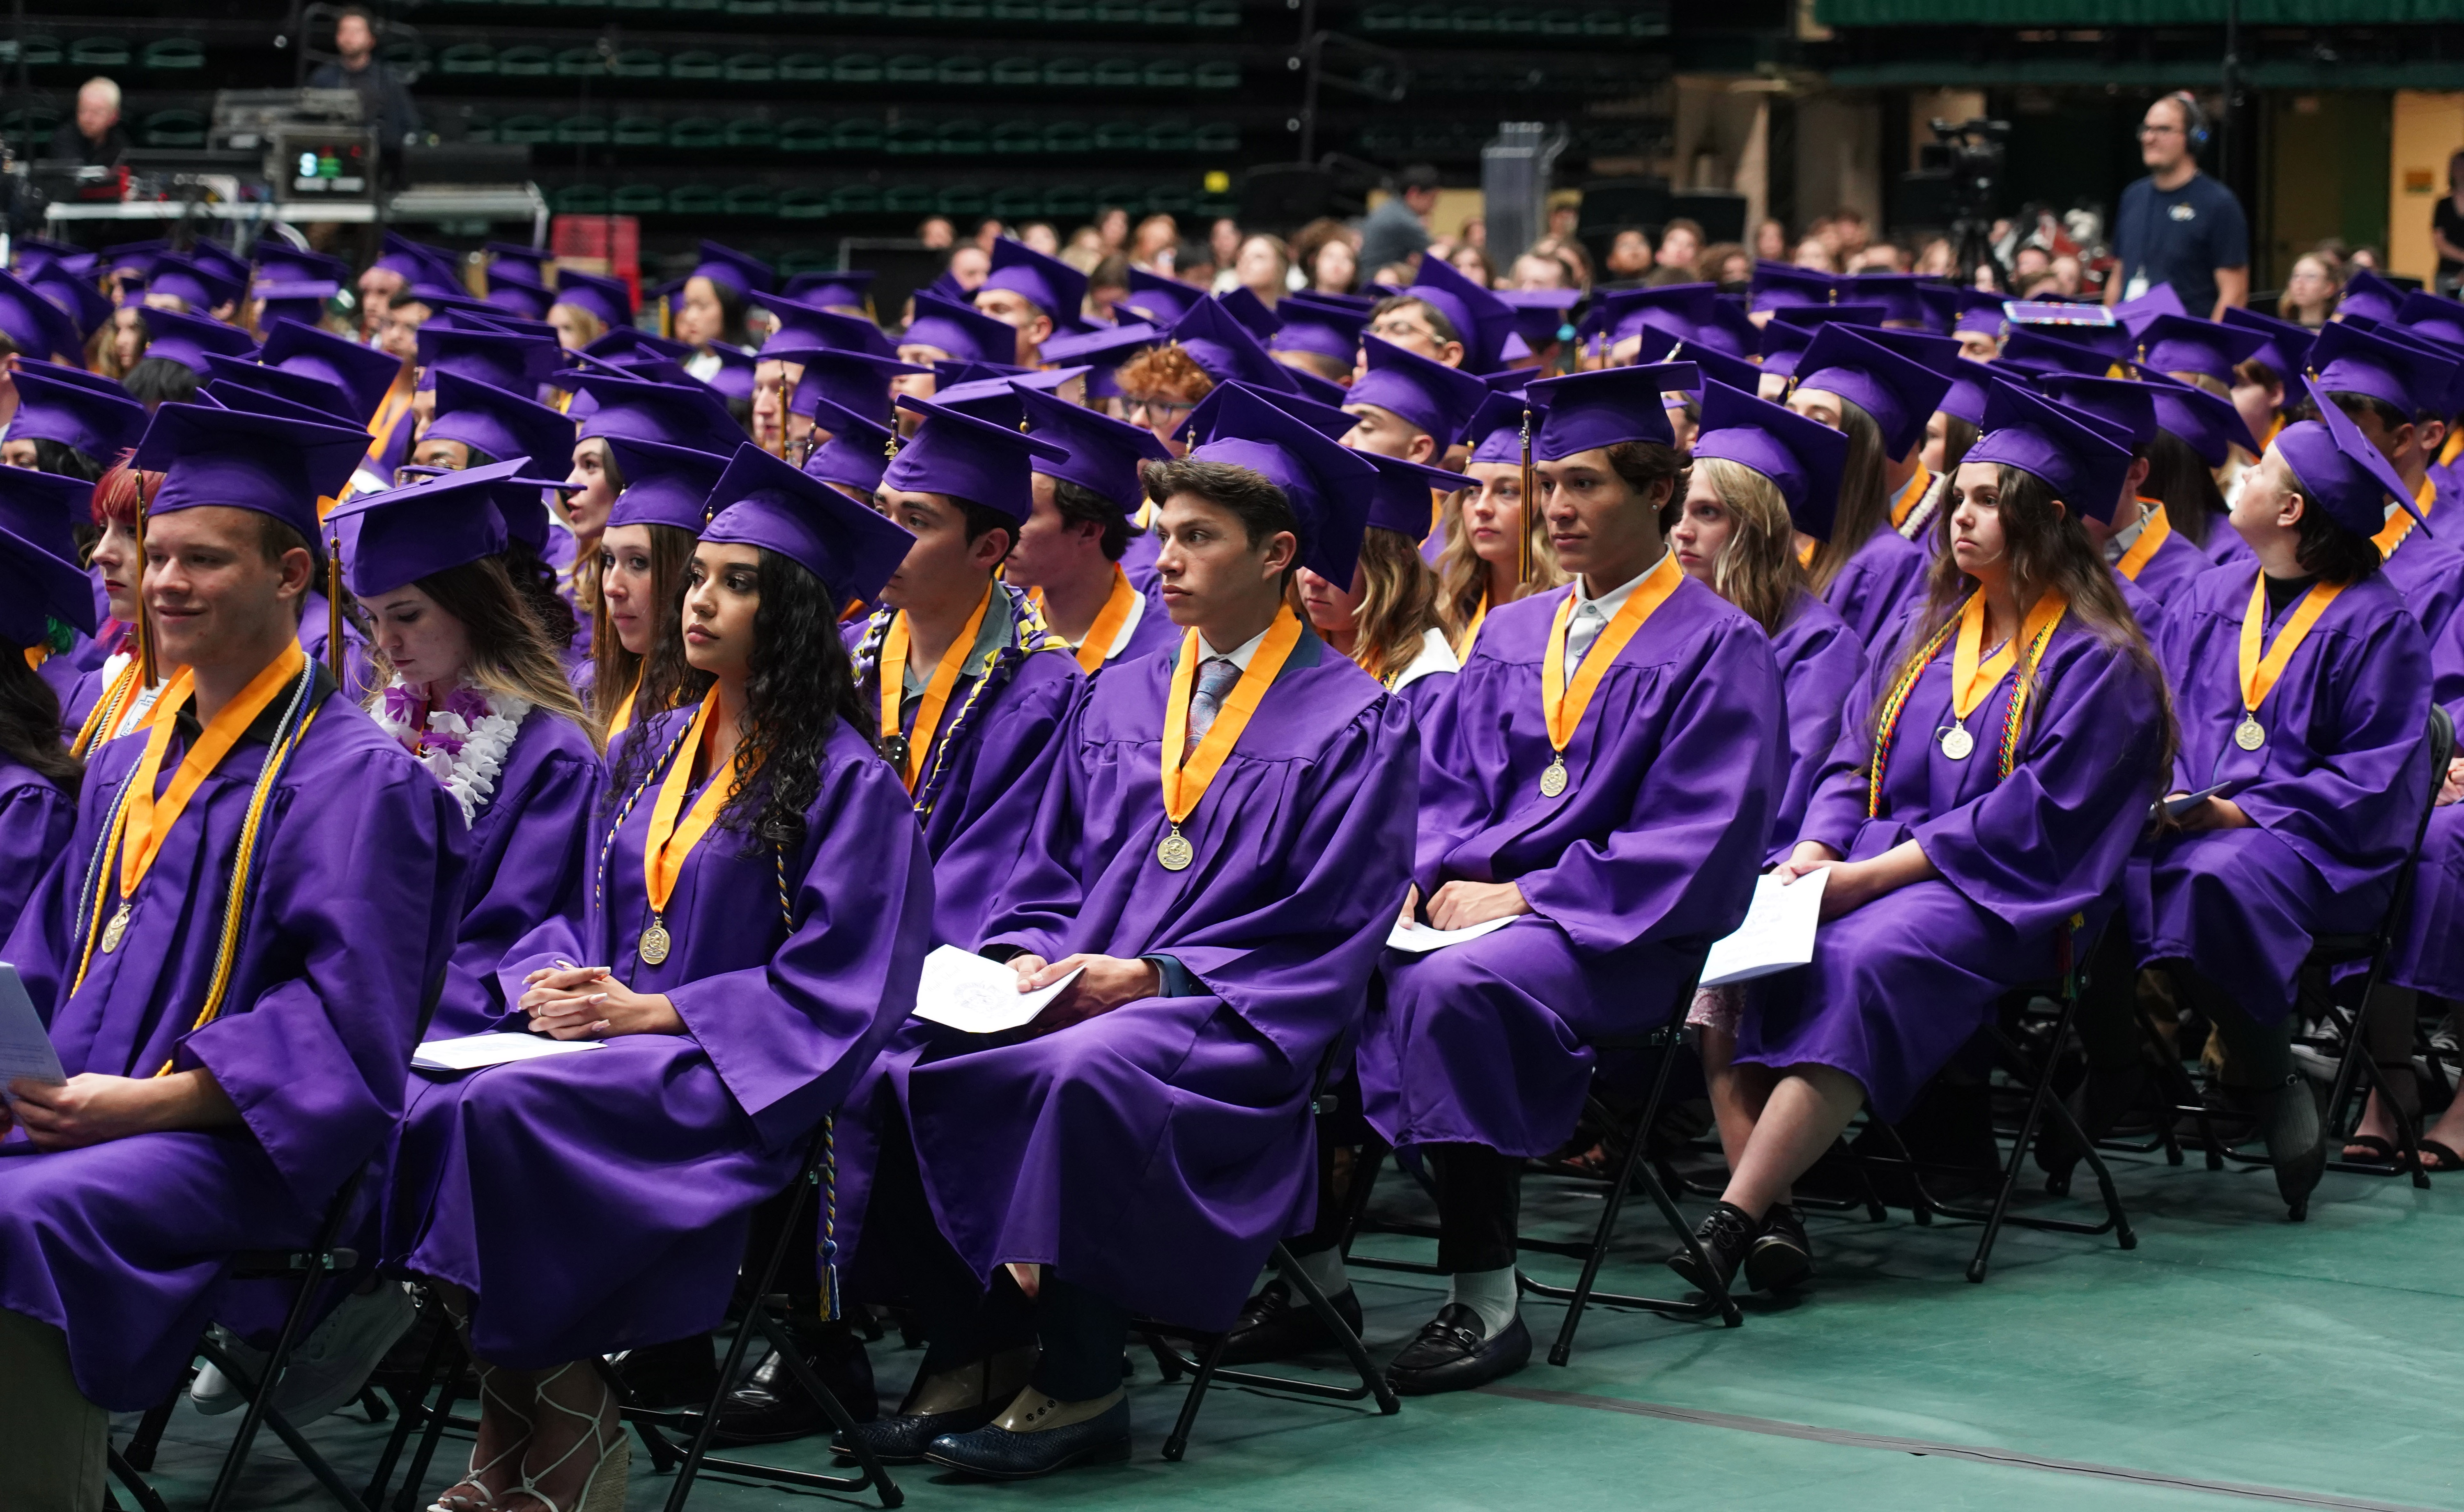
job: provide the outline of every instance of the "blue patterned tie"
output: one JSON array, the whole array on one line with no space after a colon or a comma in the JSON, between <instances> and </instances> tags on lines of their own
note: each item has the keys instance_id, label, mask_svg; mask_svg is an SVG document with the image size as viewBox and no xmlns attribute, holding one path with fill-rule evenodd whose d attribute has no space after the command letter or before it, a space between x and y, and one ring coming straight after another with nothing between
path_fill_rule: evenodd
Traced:
<instances>
[{"instance_id":1,"label":"blue patterned tie","mask_svg":"<svg viewBox=\"0 0 2464 1512\"><path fill-rule=\"evenodd\" d=\"M1189 717L1189 738L1193 745L1203 738L1220 713L1222 701L1242 675L1240 668L1228 659L1218 657L1206 660L1199 669L1198 686L1193 695Z\"/></svg>"}]
</instances>

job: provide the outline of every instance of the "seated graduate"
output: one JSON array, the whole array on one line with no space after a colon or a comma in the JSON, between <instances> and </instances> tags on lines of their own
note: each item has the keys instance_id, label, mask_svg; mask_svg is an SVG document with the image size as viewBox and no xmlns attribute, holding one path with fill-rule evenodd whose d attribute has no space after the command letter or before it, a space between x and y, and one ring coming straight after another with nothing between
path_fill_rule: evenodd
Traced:
<instances>
[{"instance_id":1,"label":"seated graduate","mask_svg":"<svg viewBox=\"0 0 2464 1512\"><path fill-rule=\"evenodd\" d=\"M2117 570L2159 605L2170 603L2222 557L2247 561L2248 548L2226 521L2227 510L2214 472L2239 448L2247 447L2254 457L2262 449L2229 401L2145 367L2138 374L2153 406L2155 429L2143 448L2133 449L2147 462L2146 475L2132 482L2131 496L2116 513L2118 527L2106 547ZM2181 523L2195 521L2208 533L2203 541Z\"/></svg>"},{"instance_id":2,"label":"seated graduate","mask_svg":"<svg viewBox=\"0 0 2464 1512\"><path fill-rule=\"evenodd\" d=\"M2139 494L2149 468L2148 453L2158 433L2152 384L2129 380L2046 371L2036 375L2031 387L2129 453L2130 461L2109 521L2083 508L2077 517L2091 545L2112 571L2116 587L2152 649L2162 642L2162 602L2135 581L2153 555L2169 547L2167 568L2178 583L2212 567L2204 557L2163 526L2162 504ZM2200 390L2175 384L2182 391L2223 404Z\"/></svg>"},{"instance_id":3,"label":"seated graduate","mask_svg":"<svg viewBox=\"0 0 2464 1512\"><path fill-rule=\"evenodd\" d=\"M0 494L0 939L15 924L56 857L67 844L77 816L77 798L83 761L61 746L62 715L52 690L29 664L28 653L52 644L65 628L93 631L97 625L92 581L62 547L74 544L56 522L21 517L22 498ZM55 493L39 512L46 516L65 507L66 501ZM67 484L69 496L83 496L89 490L69 480L45 479Z\"/></svg>"},{"instance_id":4,"label":"seated graduate","mask_svg":"<svg viewBox=\"0 0 2464 1512\"><path fill-rule=\"evenodd\" d=\"M928 402L900 398L900 405L925 418L883 473L876 505L913 540L904 559L879 587L880 610L853 633L857 698L890 762L910 793L935 867L938 941L963 945L977 938L983 911L1023 848L1063 719L1084 678L1067 646L1046 629L1024 593L995 577L1032 508L1031 466L1067 458L1060 447Z\"/></svg>"},{"instance_id":5,"label":"seated graduate","mask_svg":"<svg viewBox=\"0 0 2464 1512\"><path fill-rule=\"evenodd\" d=\"M1530 470L1529 438L1538 422L1520 389L1491 394L1463 432L1471 449L1459 490L1445 501L1439 529L1444 539L1436 561L1439 578L1438 614L1460 661L1468 657L1489 608L1564 584L1568 575L1558 567L1539 508L1525 509L1525 485Z\"/></svg>"},{"instance_id":6,"label":"seated graduate","mask_svg":"<svg viewBox=\"0 0 2464 1512\"><path fill-rule=\"evenodd\" d=\"M2398 308L2390 334L2464 365L2464 308L2456 300L2421 291L2409 293ZM2422 437L2426 477L2431 484L2433 506L2446 506L2464 496L2464 372L2460 372L2442 404L2436 406L2435 417L2443 422L2443 437L2434 444Z\"/></svg>"},{"instance_id":7,"label":"seated graduate","mask_svg":"<svg viewBox=\"0 0 2464 1512\"><path fill-rule=\"evenodd\" d=\"M1433 464L1440 463L1489 395L1488 386L1473 375L1372 335L1364 335L1360 342L1365 365L1362 376L1345 392L1341 407L1356 421L1342 441L1358 450Z\"/></svg>"},{"instance_id":8,"label":"seated graduate","mask_svg":"<svg viewBox=\"0 0 2464 1512\"><path fill-rule=\"evenodd\" d=\"M501 972L527 987L501 1026L604 1043L601 1050L414 1079L385 1221L387 1262L431 1281L479 1363L484 1410L469 1475L437 1503L452 1512L495 1506L517 1487L551 1506L615 1505L628 1463L614 1397L591 1367L593 1356L707 1332L720 1322L744 1247L749 1212L792 1178L807 1139L911 1007L930 931L932 880L905 797L863 733L847 661L825 649L839 602L874 590L904 551L908 537L869 510L746 445L709 496L717 509L696 547L685 605L689 704L643 715L612 750L608 814L593 825L591 887L582 914L548 920L510 952Z\"/></svg>"},{"instance_id":9,"label":"seated graduate","mask_svg":"<svg viewBox=\"0 0 2464 1512\"><path fill-rule=\"evenodd\" d=\"M2224 1093L2261 1127L2290 1216L2302 1218L2325 1158L2316 1104L2290 1058L2296 975L2318 933L2368 931L2382 916L2421 812L2431 679L2428 644L2399 591L2381 575L2374 542L2388 496L2412 507L2386 458L2311 379L2321 419L2286 426L2237 492L2231 521L2257 557L2255 566L2212 569L2168 608L2163 651L2182 732L2171 794L2210 795L2143 844L2127 874L2123 929L2109 930L2079 1016L2092 1074L2077 1094L2083 1132L2096 1138L2137 1101L2145 1074L2131 997L2134 966L2167 969L2180 997L2214 1023L2226 1048Z\"/></svg>"},{"instance_id":10,"label":"seated graduate","mask_svg":"<svg viewBox=\"0 0 2464 1512\"><path fill-rule=\"evenodd\" d=\"M1416 710L1423 710L1449 688L1460 664L1437 616L1438 577L1419 553L1420 538L1429 527L1429 501L1460 485L1461 477L1439 467L1362 449L1377 472L1368 487L1367 523L1353 581L1340 587L1305 565L1295 579L1301 605L1313 629L1332 648L1350 657L1392 692L1403 693Z\"/></svg>"},{"instance_id":11,"label":"seated graduate","mask_svg":"<svg viewBox=\"0 0 2464 1512\"><path fill-rule=\"evenodd\" d=\"M729 455L619 435L601 439L606 469L618 485L601 536L593 646L592 705L610 742L634 723L637 713L672 709L693 676L686 657L682 632L682 605L693 551L705 518L705 502L729 463Z\"/></svg>"},{"instance_id":12,"label":"seated graduate","mask_svg":"<svg viewBox=\"0 0 2464 1512\"><path fill-rule=\"evenodd\" d=\"M1897 459L1907 458L1922 447L1925 424L1949 387L1949 378L1872 341L1843 323L1821 325L1799 361L1786 406L1845 432L1850 442L1832 535L1825 542L1799 542L1816 592L1869 646L1880 646L1894 618L1922 594L1928 560L1925 551L1891 529L1886 474Z\"/></svg>"},{"instance_id":13,"label":"seated graduate","mask_svg":"<svg viewBox=\"0 0 2464 1512\"><path fill-rule=\"evenodd\" d=\"M1555 1151L1573 1133L1594 1068L1589 1040L1647 1032L1675 1015L1701 953L1743 920L1782 783L1786 751L1779 679L1763 627L1683 572L1660 527L1683 469L1659 395L1696 383L1691 363L1598 370L1532 383L1530 398L1548 410L1532 445L1552 546L1574 584L1492 610L1451 691L1427 716L1413 914L1444 931L1509 918L1510 926L1472 941L1385 962L1383 1002L1373 1000L1357 1061L1367 1120L1390 1145L1419 1148L1435 1179L1448 1300L1387 1370L1396 1390L1411 1394L1471 1388L1523 1367L1530 1341L1517 1311L1514 1254L1522 1162Z\"/></svg>"},{"instance_id":14,"label":"seated graduate","mask_svg":"<svg viewBox=\"0 0 2464 1512\"><path fill-rule=\"evenodd\" d=\"M1936 521L1950 508L1953 474L1979 436L1985 402L1992 375L1985 362L1963 356L1961 361L1947 364L1952 383L1927 421L1917 457L1928 480L1922 493L1904 494L1892 513L1896 529L1904 537L1937 555L1944 537Z\"/></svg>"},{"instance_id":15,"label":"seated graduate","mask_svg":"<svg viewBox=\"0 0 2464 1512\"><path fill-rule=\"evenodd\" d=\"M2431 512L2436 488L2427 471L2444 436L2443 415L2447 393L2457 381L2459 354L2414 343L2383 330L2365 332L2341 322L2324 329L2312 348L2314 406L2333 404L2382 454L2403 488L2387 502L2385 524L2373 534L2387 579L2403 596L2433 645L2464 598L2464 555L2453 542L2414 531L2415 517ZM2398 509L2399 496L2410 507Z\"/></svg>"},{"instance_id":16,"label":"seated graduate","mask_svg":"<svg viewBox=\"0 0 2464 1512\"><path fill-rule=\"evenodd\" d=\"M1737 1034L1735 1101L1722 1117L1749 1124L1723 1197L1696 1237L1723 1282L1744 1262L1749 1286L1776 1291L1811 1272L1812 1253L1789 1193L1862 1105L1885 1122L1903 1117L1925 1085L1988 1020L2006 989L2055 971L2074 919L2111 890L2158 786L2169 742L2162 674L2078 516L2114 507L2130 462L2123 446L2043 399L1998 380L1989 396L1986 431L1960 467L1948 550L1935 561L1927 594L1887 650L1878 647L1851 698L1783 878L1824 872L1823 923L1810 966L1751 984ZM1667 1263L1700 1286L1711 1280L1682 1249Z\"/></svg>"},{"instance_id":17,"label":"seated graduate","mask_svg":"<svg viewBox=\"0 0 2464 1512\"><path fill-rule=\"evenodd\" d=\"M341 488L367 442L364 432L197 405L164 405L136 453L138 467L165 473L147 520L145 597L165 665L182 668L143 734L106 743L87 762L77 828L0 948L47 1022L68 1083L14 1083L10 1142L43 1153L0 1161L0 1374L16 1388L0 1434L13 1492L38 1506L99 1506L107 1412L146 1409L168 1396L221 1299L231 1251L309 1243L338 1189L375 1155L398 1120L407 1060L426 1003L451 950L462 867L461 823L448 793L343 696L298 645L298 609L318 571L316 500ZM243 916L226 919L225 893L245 898Z\"/></svg>"},{"instance_id":18,"label":"seated graduate","mask_svg":"<svg viewBox=\"0 0 2464 1512\"><path fill-rule=\"evenodd\" d=\"M1172 454L1151 431L1023 385L1017 389L1029 434L1063 449L1061 458L1041 459L1031 474L1032 512L1021 525L1004 571L1005 581L1023 585L1050 630L1072 646L1080 668L1090 677L1110 667L1167 647L1177 640L1171 621L1133 584L1120 564L1146 502L1139 479L1140 462L1169 460Z\"/></svg>"},{"instance_id":19,"label":"seated graduate","mask_svg":"<svg viewBox=\"0 0 2464 1512\"><path fill-rule=\"evenodd\" d=\"M1001 237L991 249L991 271L972 296L977 312L1015 328L1015 351L998 359L1030 368L1042 365L1041 345L1055 336L1072 333L1081 326L1088 279L1084 274L1059 259L1037 252L1013 238Z\"/></svg>"},{"instance_id":20,"label":"seated graduate","mask_svg":"<svg viewBox=\"0 0 2464 1512\"><path fill-rule=\"evenodd\" d=\"M413 466L422 470L463 471L516 457L551 459L570 454L574 423L562 414L513 392L451 371L438 375L432 391L437 408L413 448ZM588 649L574 650L577 617L550 556L561 549L544 501L511 509L505 515L509 542L502 559L524 603L558 646L568 668L577 668ZM541 461L539 476L553 476L552 461Z\"/></svg>"},{"instance_id":21,"label":"seated graduate","mask_svg":"<svg viewBox=\"0 0 2464 1512\"><path fill-rule=\"evenodd\" d=\"M1130 1413L1119 1386L1123 1331L1132 1310L1196 1329L1226 1328L1276 1239L1307 1226L1316 1192L1309 1093L1327 1051L1353 1023L1407 883L1419 752L1409 711L1307 630L1286 601L1295 566L1348 580L1368 464L1251 393L1232 391L1189 457L1145 470L1162 540L1157 570L1182 646L1098 677L1073 711L1032 837L977 942L1034 989L1083 969L1022 1038L974 1038L911 1022L841 1130L841 1148L872 1150L868 1180L842 1183L840 1216L861 1293L913 1302L931 1347L899 1413L857 1430L883 1457L1015 1477L1128 1453ZM1031 1306L1013 1276L1023 1269L1036 1285Z\"/></svg>"}]
</instances>

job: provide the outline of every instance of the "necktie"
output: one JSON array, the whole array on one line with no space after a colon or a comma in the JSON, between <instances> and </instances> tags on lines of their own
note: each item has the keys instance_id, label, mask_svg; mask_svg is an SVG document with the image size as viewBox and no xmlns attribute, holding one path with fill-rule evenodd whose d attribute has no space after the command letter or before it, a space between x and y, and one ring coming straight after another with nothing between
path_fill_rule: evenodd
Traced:
<instances>
[{"instance_id":1,"label":"necktie","mask_svg":"<svg viewBox=\"0 0 2464 1512\"><path fill-rule=\"evenodd\" d=\"M1570 683L1588 650L1605 627L1608 620L1595 601L1585 601L1578 604L1568 625L1565 646L1566 662L1565 674Z\"/></svg>"},{"instance_id":2,"label":"necktie","mask_svg":"<svg viewBox=\"0 0 2464 1512\"><path fill-rule=\"evenodd\" d=\"M1199 668L1197 687L1193 694L1188 728L1191 744L1202 739L1220 713L1222 701L1241 677L1241 669L1227 658L1217 657L1206 660Z\"/></svg>"}]
</instances>

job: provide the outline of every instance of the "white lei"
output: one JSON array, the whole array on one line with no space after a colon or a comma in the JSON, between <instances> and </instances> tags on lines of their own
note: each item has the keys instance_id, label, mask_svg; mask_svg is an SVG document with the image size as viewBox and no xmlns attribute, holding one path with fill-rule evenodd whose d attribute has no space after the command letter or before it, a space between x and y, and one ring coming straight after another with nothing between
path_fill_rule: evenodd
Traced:
<instances>
[{"instance_id":1,"label":"white lei","mask_svg":"<svg viewBox=\"0 0 2464 1512\"><path fill-rule=\"evenodd\" d=\"M517 696L468 688L460 691L485 709L475 721L442 707L429 712L425 733L395 717L396 697L380 697L372 712L380 725L415 756L457 800L467 825L472 825L494 793L495 783L522 722L533 706ZM398 676L385 691L408 688Z\"/></svg>"}]
</instances>

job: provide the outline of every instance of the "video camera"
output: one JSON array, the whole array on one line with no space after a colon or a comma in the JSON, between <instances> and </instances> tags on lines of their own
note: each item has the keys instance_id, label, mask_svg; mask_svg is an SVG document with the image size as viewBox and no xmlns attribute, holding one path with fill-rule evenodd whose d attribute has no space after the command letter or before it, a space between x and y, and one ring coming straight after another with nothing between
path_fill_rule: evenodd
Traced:
<instances>
[{"instance_id":1,"label":"video camera","mask_svg":"<svg viewBox=\"0 0 2464 1512\"><path fill-rule=\"evenodd\" d=\"M2010 122L1978 118L1955 124L1936 118L1928 123L1937 140L1920 146L1920 173L1946 182L1945 198L1955 218L1990 220L1998 208L2000 182L2006 165Z\"/></svg>"}]
</instances>

